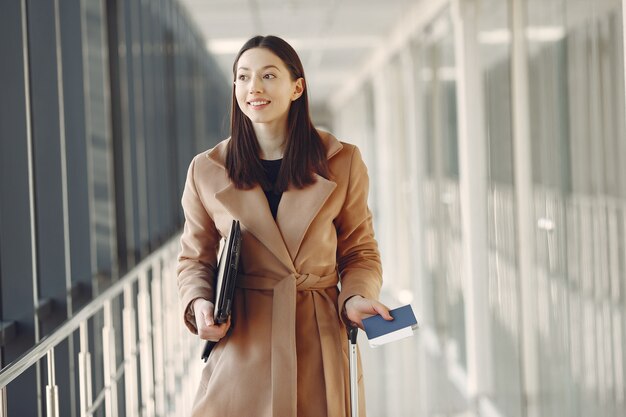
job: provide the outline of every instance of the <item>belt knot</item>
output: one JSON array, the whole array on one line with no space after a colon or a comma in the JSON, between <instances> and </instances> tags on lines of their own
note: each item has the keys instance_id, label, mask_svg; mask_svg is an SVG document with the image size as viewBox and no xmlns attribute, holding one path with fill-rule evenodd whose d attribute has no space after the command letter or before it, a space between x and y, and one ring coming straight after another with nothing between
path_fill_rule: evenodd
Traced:
<instances>
[{"instance_id":1,"label":"belt knot","mask_svg":"<svg viewBox=\"0 0 626 417\"><path fill-rule=\"evenodd\" d=\"M308 273L306 274L294 274L296 286L296 289L300 291L304 290L319 289L315 288L322 278L318 275Z\"/></svg>"}]
</instances>

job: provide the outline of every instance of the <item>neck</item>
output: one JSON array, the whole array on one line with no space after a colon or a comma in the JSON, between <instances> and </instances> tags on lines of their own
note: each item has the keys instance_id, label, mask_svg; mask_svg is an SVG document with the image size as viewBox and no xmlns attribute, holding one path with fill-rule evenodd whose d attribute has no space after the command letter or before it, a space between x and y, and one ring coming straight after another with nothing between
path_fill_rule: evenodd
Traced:
<instances>
[{"instance_id":1,"label":"neck","mask_svg":"<svg viewBox=\"0 0 626 417\"><path fill-rule=\"evenodd\" d=\"M262 123L255 123L253 126L260 149L260 158L270 160L279 159L283 157L286 141L287 130L286 123L282 124Z\"/></svg>"}]
</instances>

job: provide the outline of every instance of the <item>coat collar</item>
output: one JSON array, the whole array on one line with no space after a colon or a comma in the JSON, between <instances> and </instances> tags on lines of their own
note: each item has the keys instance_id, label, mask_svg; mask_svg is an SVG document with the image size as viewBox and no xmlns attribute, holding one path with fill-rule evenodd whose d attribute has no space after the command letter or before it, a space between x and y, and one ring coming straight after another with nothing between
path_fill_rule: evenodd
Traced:
<instances>
[{"instance_id":1,"label":"coat collar","mask_svg":"<svg viewBox=\"0 0 626 417\"><path fill-rule=\"evenodd\" d=\"M225 163L228 145L231 139L230 137L215 145L215 147L206 152L206 157L216 164L225 169ZM343 148L343 146L340 141L331 134L323 131L318 131L326 150L327 159L329 160Z\"/></svg>"},{"instance_id":2,"label":"coat collar","mask_svg":"<svg viewBox=\"0 0 626 417\"><path fill-rule=\"evenodd\" d=\"M248 190L237 189L232 182L215 194L215 198L223 205L234 218L239 220L243 226L271 251L291 272L297 272L294 263L305 235L310 225L317 215L322 207L336 187L336 183L314 174L316 182L302 189L298 189L291 186L283 193L278 209L276 222L272 216L265 196L259 184ZM225 162L227 146L230 139L226 139L206 154L208 159L225 169ZM327 159L333 158L344 146L333 136L325 132L319 132L327 151Z\"/></svg>"}]
</instances>

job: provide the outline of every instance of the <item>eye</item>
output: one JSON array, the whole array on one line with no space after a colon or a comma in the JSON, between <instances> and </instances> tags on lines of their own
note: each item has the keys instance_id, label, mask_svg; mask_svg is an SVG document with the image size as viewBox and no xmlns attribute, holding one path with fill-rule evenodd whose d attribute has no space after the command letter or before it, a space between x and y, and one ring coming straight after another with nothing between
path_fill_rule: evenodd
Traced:
<instances>
[{"instance_id":1,"label":"eye","mask_svg":"<svg viewBox=\"0 0 626 417\"><path fill-rule=\"evenodd\" d=\"M237 76L237 80L239 81L243 81L247 80L248 76L244 74L241 74Z\"/></svg>"},{"instance_id":2,"label":"eye","mask_svg":"<svg viewBox=\"0 0 626 417\"><path fill-rule=\"evenodd\" d=\"M266 74L264 76L265 79L273 79L277 77L274 74L270 73Z\"/></svg>"}]
</instances>

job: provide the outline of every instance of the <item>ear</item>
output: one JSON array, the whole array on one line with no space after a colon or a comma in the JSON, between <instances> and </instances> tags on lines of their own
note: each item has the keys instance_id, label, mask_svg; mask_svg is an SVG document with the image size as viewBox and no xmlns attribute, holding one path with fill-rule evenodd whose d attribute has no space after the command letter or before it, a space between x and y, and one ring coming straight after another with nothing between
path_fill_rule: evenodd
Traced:
<instances>
[{"instance_id":1,"label":"ear","mask_svg":"<svg viewBox=\"0 0 626 417\"><path fill-rule=\"evenodd\" d=\"M305 88L305 82L303 78L298 78L295 83L295 87L292 96L291 100L294 101L298 99L303 93Z\"/></svg>"}]
</instances>

